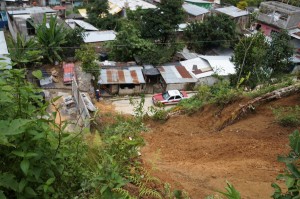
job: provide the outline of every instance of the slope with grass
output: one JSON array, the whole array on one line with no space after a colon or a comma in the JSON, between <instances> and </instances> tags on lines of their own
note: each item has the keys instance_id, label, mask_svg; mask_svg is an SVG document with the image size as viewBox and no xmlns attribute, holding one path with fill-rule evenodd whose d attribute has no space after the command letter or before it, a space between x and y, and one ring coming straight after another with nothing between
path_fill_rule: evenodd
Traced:
<instances>
[{"instance_id":1,"label":"slope with grass","mask_svg":"<svg viewBox=\"0 0 300 199\"><path fill-rule=\"evenodd\" d=\"M214 194L216 190L224 190L227 179L241 192L242 198L270 198L274 191L271 186L272 182L276 181L277 174L283 172L284 164L277 162L277 155L288 153L288 135L298 127L283 127L276 123L271 107L279 107L294 106L299 104L300 98L299 93L294 95L274 101L260 105L254 111L249 113L238 121L226 127L220 131L216 130L223 121L238 107L246 103L248 99L242 99L231 104L222 109L214 105L205 106L202 110L195 113L189 116L185 115L174 116L164 123L149 121L147 124L150 130L149 132L143 134L147 145L142 150L142 159L147 168L164 181L170 182L174 188L186 189L192 198L205 198L206 195Z\"/></svg>"}]
</instances>

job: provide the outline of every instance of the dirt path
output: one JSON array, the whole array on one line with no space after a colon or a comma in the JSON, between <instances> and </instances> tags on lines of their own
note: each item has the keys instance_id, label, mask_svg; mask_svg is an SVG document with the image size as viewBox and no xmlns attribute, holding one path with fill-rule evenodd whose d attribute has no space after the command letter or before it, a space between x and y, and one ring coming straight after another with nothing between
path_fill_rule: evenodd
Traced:
<instances>
[{"instance_id":1,"label":"dirt path","mask_svg":"<svg viewBox=\"0 0 300 199\"><path fill-rule=\"evenodd\" d=\"M146 145L142 150L142 159L149 169L155 170L154 175L158 176L164 181L171 182L173 188L179 188L187 190L193 199L201 199L208 195L213 194L215 190L224 190L227 179L240 191L242 198L257 199L269 198L274 193L270 183L274 182L278 173L283 171L284 165L276 161L279 154L285 154L289 150L288 145L288 135L295 129L291 128L283 128L274 123L274 118L269 106L275 106L294 105L299 104L300 100L299 96L295 95L290 97L266 104L258 108L255 113L228 127L217 133L214 129L224 115L228 114L240 103L236 103L224 109L218 117L213 114L217 112L216 107L206 107L203 111L192 116L177 116L170 119L164 124L149 122L148 125L150 131L144 134Z\"/></svg>"}]
</instances>

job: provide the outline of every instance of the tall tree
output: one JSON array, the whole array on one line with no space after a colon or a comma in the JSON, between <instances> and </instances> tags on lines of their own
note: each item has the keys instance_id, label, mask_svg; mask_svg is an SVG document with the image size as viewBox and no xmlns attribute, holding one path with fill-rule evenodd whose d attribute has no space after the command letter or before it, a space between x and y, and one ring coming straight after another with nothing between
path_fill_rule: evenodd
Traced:
<instances>
[{"instance_id":1,"label":"tall tree","mask_svg":"<svg viewBox=\"0 0 300 199\"><path fill-rule=\"evenodd\" d=\"M137 25L136 27L140 30L142 38L149 39L162 43L166 43L174 39L175 32L178 28L178 25L184 21L185 14L182 8L183 0L171 0L173 1L165 0L161 0L161 3L159 4L157 9L153 9L143 10L139 9L134 12L129 12L128 17L129 20L134 21Z\"/></svg>"},{"instance_id":2,"label":"tall tree","mask_svg":"<svg viewBox=\"0 0 300 199\"><path fill-rule=\"evenodd\" d=\"M84 42L84 30L76 27L75 29L66 29L66 36L65 38L66 42L61 46L64 48L63 53L64 57L74 57L75 55L75 50L81 46Z\"/></svg>"},{"instance_id":3,"label":"tall tree","mask_svg":"<svg viewBox=\"0 0 300 199\"><path fill-rule=\"evenodd\" d=\"M266 79L269 75L271 71L270 68L266 67L266 61L267 53L269 46L266 40L264 35L262 33L258 33L244 38L239 41L239 43L235 46L234 53L232 60L236 67L236 76L233 80L233 83L238 85L242 83L251 87L255 87L259 83Z\"/></svg>"},{"instance_id":4,"label":"tall tree","mask_svg":"<svg viewBox=\"0 0 300 199\"><path fill-rule=\"evenodd\" d=\"M124 22L121 29L118 33L115 41L110 42L107 46L110 50L111 54L109 55L115 59L115 60L120 61L130 61L134 59L134 56L144 52L146 52L154 48L154 44L151 42L147 40L141 38L141 34L139 30L135 28L135 26L127 21L124 21Z\"/></svg>"},{"instance_id":5,"label":"tall tree","mask_svg":"<svg viewBox=\"0 0 300 199\"><path fill-rule=\"evenodd\" d=\"M223 46L228 47L234 44L237 36L236 31L236 25L234 21L227 16L222 14L220 15L214 15L210 16L202 23L198 22L194 22L188 25L188 26L184 32L184 38L188 43L188 47L196 51L196 52L203 53L209 49L215 47Z\"/></svg>"},{"instance_id":6,"label":"tall tree","mask_svg":"<svg viewBox=\"0 0 300 199\"><path fill-rule=\"evenodd\" d=\"M40 45L41 45L44 57L51 63L53 63L56 61L60 61L62 60L61 55L60 55L63 50L62 45L66 43L65 36L66 38L65 30L62 25L59 25L57 21L57 17L51 16L48 23L47 24L47 19L46 14L43 19L43 20L42 24L38 25L36 29L37 29L37 40Z\"/></svg>"},{"instance_id":7,"label":"tall tree","mask_svg":"<svg viewBox=\"0 0 300 199\"><path fill-rule=\"evenodd\" d=\"M8 40L8 44L9 56L12 60L13 64L16 68L23 68L28 67L32 64L39 62L43 57L42 55L42 51L38 48L36 41L32 38L28 40L25 39L22 35L18 34L16 40L10 37Z\"/></svg>"},{"instance_id":8,"label":"tall tree","mask_svg":"<svg viewBox=\"0 0 300 199\"><path fill-rule=\"evenodd\" d=\"M118 17L110 14L108 11L109 7L108 2L108 0L94 0L90 2L87 7L88 21L92 24L101 29L105 30L110 29L114 29L116 26L117 21Z\"/></svg>"},{"instance_id":9,"label":"tall tree","mask_svg":"<svg viewBox=\"0 0 300 199\"><path fill-rule=\"evenodd\" d=\"M293 47L290 43L291 38L290 37L287 31L283 30L279 32L271 34L271 38L270 47L267 52L268 56L267 57L267 66L273 69L275 73L280 72L282 72L286 70L287 70L291 63L291 58L293 54Z\"/></svg>"}]
</instances>

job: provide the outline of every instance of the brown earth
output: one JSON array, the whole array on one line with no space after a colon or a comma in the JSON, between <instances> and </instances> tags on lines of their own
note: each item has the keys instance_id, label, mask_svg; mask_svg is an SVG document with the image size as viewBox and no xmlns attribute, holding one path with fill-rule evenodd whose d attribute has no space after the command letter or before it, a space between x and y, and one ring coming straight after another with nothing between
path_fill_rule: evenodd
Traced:
<instances>
[{"instance_id":1,"label":"brown earth","mask_svg":"<svg viewBox=\"0 0 300 199\"><path fill-rule=\"evenodd\" d=\"M216 190L223 190L226 185L226 180L230 181L240 192L243 198L256 199L270 198L273 193L271 183L276 181L277 174L284 171L284 165L277 162L277 156L281 154L285 154L289 151L288 142L288 135L296 128L283 128L274 122L274 116L269 108L276 106L290 106L299 104L300 100L300 95L294 95L289 97L280 99L260 106L254 112L249 114L236 123L229 126L219 132L215 130L222 120L227 117L241 104L245 103L245 100L232 104L221 111L217 107L211 106L206 107L201 111L190 116L184 115L174 116L164 123L152 122L148 122L149 131L143 134L146 144L142 151L142 159L147 168L153 171L153 175L159 177L162 181L169 182L173 188L185 189L193 199L201 199L210 194L214 194Z\"/></svg>"}]
</instances>

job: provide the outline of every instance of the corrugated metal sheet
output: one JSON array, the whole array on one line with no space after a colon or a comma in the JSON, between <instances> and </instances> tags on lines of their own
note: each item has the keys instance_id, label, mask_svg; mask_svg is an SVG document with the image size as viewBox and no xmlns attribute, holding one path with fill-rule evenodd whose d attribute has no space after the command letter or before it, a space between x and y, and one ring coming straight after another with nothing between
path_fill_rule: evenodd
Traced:
<instances>
[{"instance_id":1,"label":"corrugated metal sheet","mask_svg":"<svg viewBox=\"0 0 300 199\"><path fill-rule=\"evenodd\" d=\"M106 41L110 41L115 40L116 36L116 34L115 32L111 30L112 31L98 31L84 32L84 42L87 43L102 42Z\"/></svg>"},{"instance_id":2,"label":"corrugated metal sheet","mask_svg":"<svg viewBox=\"0 0 300 199\"><path fill-rule=\"evenodd\" d=\"M4 33L3 31L0 31L0 55L10 54L8 53L7 44L5 38Z\"/></svg>"},{"instance_id":3,"label":"corrugated metal sheet","mask_svg":"<svg viewBox=\"0 0 300 199\"><path fill-rule=\"evenodd\" d=\"M210 4L214 3L209 1L203 0L186 0L186 2L200 3L212 3Z\"/></svg>"},{"instance_id":4,"label":"corrugated metal sheet","mask_svg":"<svg viewBox=\"0 0 300 199\"><path fill-rule=\"evenodd\" d=\"M79 26L84 29L90 31L97 31L98 29L92 25L82 20L74 20L76 19L72 20Z\"/></svg>"},{"instance_id":5,"label":"corrugated metal sheet","mask_svg":"<svg viewBox=\"0 0 300 199\"><path fill-rule=\"evenodd\" d=\"M78 9L78 11L82 17L87 18L88 18L86 9Z\"/></svg>"},{"instance_id":6,"label":"corrugated metal sheet","mask_svg":"<svg viewBox=\"0 0 300 199\"><path fill-rule=\"evenodd\" d=\"M57 12L49 7L26 7L28 8L23 8L19 10L9 10L7 11L9 15L19 15L26 14L43 13L55 13Z\"/></svg>"},{"instance_id":7,"label":"corrugated metal sheet","mask_svg":"<svg viewBox=\"0 0 300 199\"><path fill-rule=\"evenodd\" d=\"M249 15L249 14L246 10L242 10L238 8L233 6L228 6L230 7L226 7L215 9L216 11L227 15L235 18L238 17Z\"/></svg>"},{"instance_id":8,"label":"corrugated metal sheet","mask_svg":"<svg viewBox=\"0 0 300 199\"><path fill-rule=\"evenodd\" d=\"M209 10L206 9L192 4L186 3L185 2L182 6L185 11L189 14L195 16L203 15L204 14L209 13Z\"/></svg>"},{"instance_id":9,"label":"corrugated metal sheet","mask_svg":"<svg viewBox=\"0 0 300 199\"><path fill-rule=\"evenodd\" d=\"M179 62L191 73L192 75L198 79L201 78L205 77L210 76L214 73L213 69L207 61L198 57L198 58L189 59L189 60Z\"/></svg>"},{"instance_id":10,"label":"corrugated metal sheet","mask_svg":"<svg viewBox=\"0 0 300 199\"><path fill-rule=\"evenodd\" d=\"M131 10L136 10L139 6L142 9L152 9L156 8L156 6L147 2L140 0L109 0L109 2L116 5L121 8L124 8L125 6L126 1L128 4L128 8Z\"/></svg>"},{"instance_id":11,"label":"corrugated metal sheet","mask_svg":"<svg viewBox=\"0 0 300 199\"><path fill-rule=\"evenodd\" d=\"M109 8L108 12L113 15L118 13L122 11L122 8L117 5L113 3L109 2Z\"/></svg>"},{"instance_id":12,"label":"corrugated metal sheet","mask_svg":"<svg viewBox=\"0 0 300 199\"><path fill-rule=\"evenodd\" d=\"M160 72L163 78L167 84L178 83L193 83L197 82L197 79L191 75L189 71L186 70L186 68L180 65L181 66L172 65L168 65L170 66L162 66L158 67L158 69Z\"/></svg>"},{"instance_id":13,"label":"corrugated metal sheet","mask_svg":"<svg viewBox=\"0 0 300 199\"><path fill-rule=\"evenodd\" d=\"M198 56L201 58L206 60L210 65L213 69L215 73L221 76L226 76L230 74L234 74L236 73L234 64L230 61L231 57L232 56Z\"/></svg>"},{"instance_id":14,"label":"corrugated metal sheet","mask_svg":"<svg viewBox=\"0 0 300 199\"><path fill-rule=\"evenodd\" d=\"M289 30L289 32L290 36L291 36L297 39L300 39L300 28L296 28L296 29Z\"/></svg>"},{"instance_id":15,"label":"corrugated metal sheet","mask_svg":"<svg viewBox=\"0 0 300 199\"><path fill-rule=\"evenodd\" d=\"M145 81L142 72L143 67L128 67L130 68L126 68L118 69L120 68L105 69L101 69L101 72L100 77L98 83L101 84L141 84L145 83Z\"/></svg>"}]
</instances>

